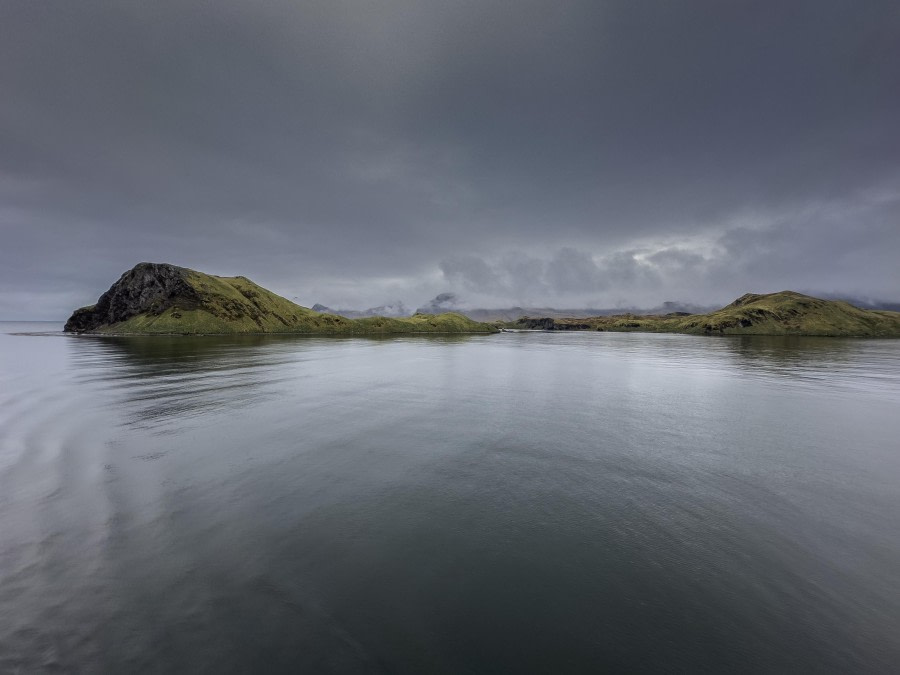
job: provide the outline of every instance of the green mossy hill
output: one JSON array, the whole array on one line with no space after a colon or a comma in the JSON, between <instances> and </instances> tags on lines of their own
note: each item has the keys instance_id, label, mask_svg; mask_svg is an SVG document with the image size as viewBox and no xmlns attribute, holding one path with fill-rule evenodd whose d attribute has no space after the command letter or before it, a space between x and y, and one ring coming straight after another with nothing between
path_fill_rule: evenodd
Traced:
<instances>
[{"instance_id":1,"label":"green mossy hill","mask_svg":"<svg viewBox=\"0 0 900 675\"><path fill-rule=\"evenodd\" d=\"M64 327L66 332L109 334L226 334L249 333L297 333L342 335L400 333L462 333L495 332L494 326L473 321L459 314L419 315L404 319L375 317L357 320L316 312L287 300L243 277L221 277L167 264L142 263L127 272L92 306L76 310Z\"/></svg>"},{"instance_id":2,"label":"green mossy hill","mask_svg":"<svg viewBox=\"0 0 900 675\"><path fill-rule=\"evenodd\" d=\"M679 323L680 328L688 332L735 334L848 336L883 337L900 337L900 312L864 310L843 301L825 300L790 291L783 291L765 295L747 294L722 309L703 315L684 317Z\"/></svg>"},{"instance_id":3,"label":"green mossy hill","mask_svg":"<svg viewBox=\"0 0 900 675\"><path fill-rule=\"evenodd\" d=\"M900 337L900 312L862 310L844 301L823 300L791 291L768 294L747 294L722 309L705 314L625 315L569 319L536 319L524 317L514 324L517 328L541 328L551 330L588 330L666 332L699 334L844 336L851 337Z\"/></svg>"}]
</instances>

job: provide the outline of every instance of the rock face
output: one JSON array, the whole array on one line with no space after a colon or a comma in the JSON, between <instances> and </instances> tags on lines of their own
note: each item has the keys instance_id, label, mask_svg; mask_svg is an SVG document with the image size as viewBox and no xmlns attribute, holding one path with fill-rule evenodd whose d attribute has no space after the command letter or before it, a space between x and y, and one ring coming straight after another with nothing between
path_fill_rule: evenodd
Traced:
<instances>
[{"instance_id":1,"label":"rock face","mask_svg":"<svg viewBox=\"0 0 900 675\"><path fill-rule=\"evenodd\" d=\"M99 299L96 305L76 310L64 326L65 332L84 332L94 330L102 326L118 323L147 312L160 313L178 301L181 307L196 305L200 299L196 291L187 281L187 269L169 264L141 263L122 275Z\"/></svg>"},{"instance_id":2,"label":"rock face","mask_svg":"<svg viewBox=\"0 0 900 675\"><path fill-rule=\"evenodd\" d=\"M536 318L522 317L517 322L517 326L529 329L547 330L549 331L558 330L590 330L594 327L587 323L580 323L569 320L558 322L553 318L549 317Z\"/></svg>"}]
</instances>

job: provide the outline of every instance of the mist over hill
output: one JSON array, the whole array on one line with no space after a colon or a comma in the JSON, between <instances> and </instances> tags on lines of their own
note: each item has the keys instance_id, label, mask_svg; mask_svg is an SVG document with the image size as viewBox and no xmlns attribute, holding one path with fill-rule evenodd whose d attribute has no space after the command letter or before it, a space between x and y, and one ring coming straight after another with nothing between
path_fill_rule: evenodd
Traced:
<instances>
[{"instance_id":1,"label":"mist over hill","mask_svg":"<svg viewBox=\"0 0 900 675\"><path fill-rule=\"evenodd\" d=\"M318 312L341 316L352 319L381 316L382 317L410 317L413 313L400 300L380 306L368 308L363 310L347 309L334 309L318 303L314 304L311 309Z\"/></svg>"},{"instance_id":2,"label":"mist over hill","mask_svg":"<svg viewBox=\"0 0 900 675\"><path fill-rule=\"evenodd\" d=\"M354 309L334 309L318 303L312 306L312 310L353 318L380 316L404 317L419 313L433 313L456 312L476 321L485 322L501 321L506 322L514 321L522 317L537 317L557 319L625 315L705 314L719 309L720 305L703 304L681 301L665 301L656 306L578 307L529 306L487 307L471 306L462 296L448 291L439 294L412 312L400 301L362 310ZM803 293L826 300L842 301L861 309L870 310L900 311L900 302L892 302L843 294L821 294Z\"/></svg>"},{"instance_id":3,"label":"mist over hill","mask_svg":"<svg viewBox=\"0 0 900 675\"><path fill-rule=\"evenodd\" d=\"M560 308L540 306L479 307L469 305L464 299L452 292L442 292L412 312L400 300L376 307L365 309L335 309L320 303L313 304L312 310L352 318L360 318L376 316L405 317L418 313L437 314L448 312L456 312L477 321L512 321L524 316L536 316L557 318L602 316L626 313L641 314L662 314L674 312L699 313L714 310L716 306L699 305L685 302L667 301L656 307Z\"/></svg>"}]
</instances>

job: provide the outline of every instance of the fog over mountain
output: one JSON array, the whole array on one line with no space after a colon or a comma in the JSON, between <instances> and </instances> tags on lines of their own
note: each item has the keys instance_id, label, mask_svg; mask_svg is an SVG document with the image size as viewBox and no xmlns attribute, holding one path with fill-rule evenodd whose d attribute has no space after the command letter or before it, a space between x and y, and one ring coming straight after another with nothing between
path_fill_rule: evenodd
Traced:
<instances>
[{"instance_id":1,"label":"fog over mountain","mask_svg":"<svg viewBox=\"0 0 900 675\"><path fill-rule=\"evenodd\" d=\"M399 301L416 308L441 293L456 294L469 307L658 307L667 301L719 306L746 292L795 291L900 302L900 13L894 0L755 2L632 0L468 2L418 0L297 2L84 0L68 3L8 0L0 4L0 318L64 319L74 307L92 302L118 275L140 261L162 261L223 275L242 275L306 306L366 308Z\"/></svg>"},{"instance_id":2,"label":"fog over mountain","mask_svg":"<svg viewBox=\"0 0 900 675\"><path fill-rule=\"evenodd\" d=\"M342 308L334 309L316 302L311 308L315 311L343 316L347 318L382 317L406 317L413 314L401 301L369 308L363 310Z\"/></svg>"},{"instance_id":3,"label":"fog over mountain","mask_svg":"<svg viewBox=\"0 0 900 675\"><path fill-rule=\"evenodd\" d=\"M464 306L455 293L445 292L437 295L431 300L420 307L415 311L426 313L439 313L458 310Z\"/></svg>"}]
</instances>

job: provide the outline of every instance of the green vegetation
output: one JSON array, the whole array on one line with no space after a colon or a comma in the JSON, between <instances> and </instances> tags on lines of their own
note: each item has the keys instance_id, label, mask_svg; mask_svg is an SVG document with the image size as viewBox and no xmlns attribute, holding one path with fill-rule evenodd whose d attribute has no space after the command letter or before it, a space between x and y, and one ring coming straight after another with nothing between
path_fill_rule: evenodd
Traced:
<instances>
[{"instance_id":1,"label":"green vegetation","mask_svg":"<svg viewBox=\"0 0 900 675\"><path fill-rule=\"evenodd\" d=\"M280 333L331 334L338 335L409 333L463 333L496 332L497 328L489 324L476 322L454 312L437 315L418 314L408 318L388 318L376 317L354 320L310 310L273 293L244 277L220 277L170 265L142 263L121 277L95 305L77 310L66 325L66 331L108 334L205 334Z\"/></svg>"},{"instance_id":2,"label":"green vegetation","mask_svg":"<svg viewBox=\"0 0 900 675\"><path fill-rule=\"evenodd\" d=\"M843 301L824 300L789 291L764 295L746 294L726 307L711 313L683 318L679 325L686 332L719 332L725 334L801 335L844 336L900 337L900 312L863 310Z\"/></svg>"},{"instance_id":3,"label":"green vegetation","mask_svg":"<svg viewBox=\"0 0 900 675\"><path fill-rule=\"evenodd\" d=\"M696 334L851 336L862 337L900 337L900 312L862 310L846 302L824 300L789 291L764 295L747 294L722 309L705 314L689 315L625 315L567 319L536 319L525 317L508 326L520 328L544 328L554 330L591 330L689 333Z\"/></svg>"},{"instance_id":4,"label":"green vegetation","mask_svg":"<svg viewBox=\"0 0 900 675\"><path fill-rule=\"evenodd\" d=\"M417 333L495 333L500 327L569 330L632 331L707 334L808 335L878 337L900 337L900 312L862 310L844 301L824 300L789 291L764 295L747 294L722 309L705 314L626 315L560 319L524 317L513 323L479 323L458 313L418 314L408 318L375 317L354 319L313 311L275 294L243 277L220 277L166 264L142 263L125 273L94 305L76 310L65 326L67 331L109 334L215 334L292 333L342 335Z\"/></svg>"},{"instance_id":5,"label":"green vegetation","mask_svg":"<svg viewBox=\"0 0 900 675\"><path fill-rule=\"evenodd\" d=\"M229 316L202 308L186 310L176 306L167 309L159 314L142 313L125 321L105 326L92 332L108 334L229 334L252 333L297 333L342 335L392 333L458 333L497 332L493 326L472 321L462 315L451 313L436 315L417 315L407 318L392 318L374 317L354 320L334 315L322 314L297 306L302 311L274 316L251 310L252 314L241 314L234 312Z\"/></svg>"}]
</instances>

